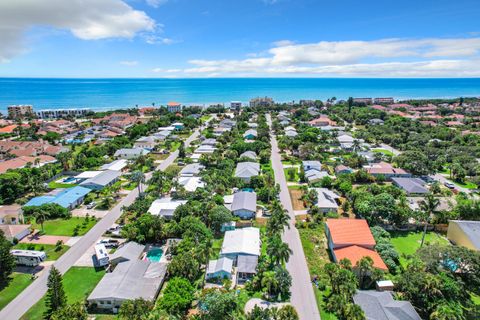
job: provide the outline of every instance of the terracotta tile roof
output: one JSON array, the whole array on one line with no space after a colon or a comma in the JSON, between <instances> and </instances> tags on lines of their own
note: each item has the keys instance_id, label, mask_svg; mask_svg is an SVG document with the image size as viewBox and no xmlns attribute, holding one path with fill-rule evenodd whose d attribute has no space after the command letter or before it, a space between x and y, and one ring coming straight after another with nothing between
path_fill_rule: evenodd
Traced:
<instances>
[{"instance_id":1,"label":"terracotta tile roof","mask_svg":"<svg viewBox=\"0 0 480 320\"><path fill-rule=\"evenodd\" d=\"M338 249L334 249L334 253L337 260L337 262L345 258L350 260L353 266L355 266L357 262L361 260L362 258L367 256L372 258L374 267L383 270L389 270L385 264L380 256L376 251L355 245L350 246Z\"/></svg>"},{"instance_id":2,"label":"terracotta tile roof","mask_svg":"<svg viewBox=\"0 0 480 320\"><path fill-rule=\"evenodd\" d=\"M368 246L373 247L376 243L365 219L327 219L326 224L327 224L334 247L349 245L355 245Z\"/></svg>"},{"instance_id":3,"label":"terracotta tile roof","mask_svg":"<svg viewBox=\"0 0 480 320\"><path fill-rule=\"evenodd\" d=\"M372 105L371 108L378 110L385 111L383 110L387 110L387 108L381 105Z\"/></svg>"},{"instance_id":4,"label":"terracotta tile roof","mask_svg":"<svg viewBox=\"0 0 480 320\"><path fill-rule=\"evenodd\" d=\"M10 125L6 126L2 128L0 128L0 133L11 133L19 126L15 125Z\"/></svg>"},{"instance_id":5,"label":"terracotta tile roof","mask_svg":"<svg viewBox=\"0 0 480 320\"><path fill-rule=\"evenodd\" d=\"M27 229L30 229L31 225L17 224L15 225L0 225L0 231L1 229L4 233L7 239L13 238L22 232Z\"/></svg>"},{"instance_id":6,"label":"terracotta tile roof","mask_svg":"<svg viewBox=\"0 0 480 320\"><path fill-rule=\"evenodd\" d=\"M36 159L39 159L41 165L52 162L54 162L57 160L55 158L47 155L40 155L35 157L23 156L9 160L1 162L0 163L0 173L5 173L7 170L12 169L16 169L24 167L28 162L32 163L32 165L34 164Z\"/></svg>"}]
</instances>

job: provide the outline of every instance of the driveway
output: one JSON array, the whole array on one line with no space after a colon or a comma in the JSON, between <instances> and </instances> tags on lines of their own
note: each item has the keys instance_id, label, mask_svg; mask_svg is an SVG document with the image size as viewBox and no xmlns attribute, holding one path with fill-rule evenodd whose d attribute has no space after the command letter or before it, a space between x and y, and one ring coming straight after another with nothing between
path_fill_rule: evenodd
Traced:
<instances>
[{"instance_id":1,"label":"driveway","mask_svg":"<svg viewBox=\"0 0 480 320\"><path fill-rule=\"evenodd\" d=\"M62 241L65 245L71 238L72 237L64 236L60 236L44 235L38 236L40 235L29 235L21 240L20 243L24 243L41 244L55 245L58 241Z\"/></svg>"},{"instance_id":2,"label":"driveway","mask_svg":"<svg viewBox=\"0 0 480 320\"><path fill-rule=\"evenodd\" d=\"M72 211L72 216L75 217L86 217L87 213L90 217L100 218L100 219L104 217L105 215L109 213L109 211L107 210L102 210L88 209L84 206L81 207L73 210Z\"/></svg>"},{"instance_id":3,"label":"driveway","mask_svg":"<svg viewBox=\"0 0 480 320\"><path fill-rule=\"evenodd\" d=\"M446 177L439 173L429 176L443 185L447 182L450 183L454 183L446 178ZM466 193L468 194L473 193L474 190L465 188L454 184L455 185L455 189L460 190L458 191Z\"/></svg>"},{"instance_id":4,"label":"driveway","mask_svg":"<svg viewBox=\"0 0 480 320\"><path fill-rule=\"evenodd\" d=\"M272 131L270 132L272 149L271 156L272 167L274 171L275 180L280 186L280 200L284 208L287 210L290 217L290 228L285 228L282 238L289 246L293 253L286 265L287 269L292 277L291 296L291 303L297 311L301 320L315 320L320 319L320 316L316 301L310 276L298 231L295 226L295 216L286 181L276 138ZM267 114L267 122L271 128L271 117Z\"/></svg>"}]
</instances>

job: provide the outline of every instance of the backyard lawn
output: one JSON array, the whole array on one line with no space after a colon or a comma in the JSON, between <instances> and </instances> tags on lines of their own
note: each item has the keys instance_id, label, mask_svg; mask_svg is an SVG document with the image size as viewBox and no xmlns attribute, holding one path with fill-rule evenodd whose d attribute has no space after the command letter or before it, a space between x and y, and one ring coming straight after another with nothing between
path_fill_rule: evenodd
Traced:
<instances>
[{"instance_id":1,"label":"backyard lawn","mask_svg":"<svg viewBox=\"0 0 480 320\"><path fill-rule=\"evenodd\" d=\"M289 168L285 168L284 171L285 176L288 182L299 182L300 179L298 169L297 167L291 167Z\"/></svg>"},{"instance_id":2,"label":"backyard lawn","mask_svg":"<svg viewBox=\"0 0 480 320\"><path fill-rule=\"evenodd\" d=\"M62 177L48 183L48 187L49 189L66 188L71 188L77 186L77 184L59 183L55 182L66 177Z\"/></svg>"},{"instance_id":3,"label":"backyard lawn","mask_svg":"<svg viewBox=\"0 0 480 320\"><path fill-rule=\"evenodd\" d=\"M406 260L403 256L404 255L408 256L414 254L420 246L422 237L422 232L391 232L391 242L394 246L397 251L400 255L400 260L401 264L405 266ZM425 239L425 245L433 244L448 245L449 241L438 234L434 232L427 232Z\"/></svg>"},{"instance_id":4,"label":"backyard lawn","mask_svg":"<svg viewBox=\"0 0 480 320\"><path fill-rule=\"evenodd\" d=\"M32 282L30 274L17 273L15 272L10 275L11 280L6 287L0 287L0 310L2 309L19 294Z\"/></svg>"},{"instance_id":5,"label":"backyard lawn","mask_svg":"<svg viewBox=\"0 0 480 320\"><path fill-rule=\"evenodd\" d=\"M374 149L371 151L379 153L383 153L385 155L390 156L394 156L394 155L391 151L384 149Z\"/></svg>"},{"instance_id":6,"label":"backyard lawn","mask_svg":"<svg viewBox=\"0 0 480 320\"><path fill-rule=\"evenodd\" d=\"M202 115L200 119L202 123L206 122L209 118L210 119L211 116L209 115Z\"/></svg>"},{"instance_id":7,"label":"backyard lawn","mask_svg":"<svg viewBox=\"0 0 480 320\"><path fill-rule=\"evenodd\" d=\"M67 298L69 304L84 300L93 290L105 273L105 270L97 271L93 268L85 267L72 267L67 271L63 277L63 286L65 290ZM37 320L43 319L43 314L45 311L45 299L42 298L21 318L25 320Z\"/></svg>"},{"instance_id":8,"label":"backyard lawn","mask_svg":"<svg viewBox=\"0 0 480 320\"><path fill-rule=\"evenodd\" d=\"M44 222L44 233L47 235L70 236L74 236L74 230L77 225L79 226L77 237L83 235L87 232L96 224L96 220L92 218L84 225L85 217L73 217L68 219L60 219L48 220ZM41 230L41 225L34 223L33 227L38 230Z\"/></svg>"},{"instance_id":9,"label":"backyard lawn","mask_svg":"<svg viewBox=\"0 0 480 320\"><path fill-rule=\"evenodd\" d=\"M38 244L18 243L12 248L16 249L25 250L30 250L43 251L46 253L47 257L46 261L52 261L56 260L66 252L69 248L68 246L64 245L60 246L61 250L55 251L56 245Z\"/></svg>"}]
</instances>

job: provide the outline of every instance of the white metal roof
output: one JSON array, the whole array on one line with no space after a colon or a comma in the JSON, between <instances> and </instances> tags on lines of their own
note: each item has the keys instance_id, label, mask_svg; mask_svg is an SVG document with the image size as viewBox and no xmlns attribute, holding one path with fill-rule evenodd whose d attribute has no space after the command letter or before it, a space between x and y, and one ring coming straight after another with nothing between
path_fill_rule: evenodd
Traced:
<instances>
[{"instance_id":1,"label":"white metal roof","mask_svg":"<svg viewBox=\"0 0 480 320\"><path fill-rule=\"evenodd\" d=\"M225 235L220 254L222 255L235 254L242 254L260 256L260 229L252 227L247 227L249 228L238 229L225 232Z\"/></svg>"}]
</instances>

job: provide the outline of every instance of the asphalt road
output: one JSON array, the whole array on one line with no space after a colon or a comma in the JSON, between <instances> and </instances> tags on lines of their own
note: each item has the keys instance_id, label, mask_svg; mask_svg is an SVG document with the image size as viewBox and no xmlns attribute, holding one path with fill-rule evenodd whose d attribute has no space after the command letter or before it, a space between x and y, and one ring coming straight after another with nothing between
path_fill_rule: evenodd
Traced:
<instances>
[{"instance_id":1,"label":"asphalt road","mask_svg":"<svg viewBox=\"0 0 480 320\"><path fill-rule=\"evenodd\" d=\"M274 171L275 181L280 185L280 200L283 206L288 212L290 216L290 229L286 228L282 237L284 242L288 244L293 253L286 265L287 269L292 276L291 297L291 302L297 311L301 320L313 320L320 319L320 315L318 310L309 272L298 231L295 226L295 216L287 185L275 135L271 131L271 140L272 150L271 157L272 167ZM268 114L267 119L268 124L271 125L271 119Z\"/></svg>"},{"instance_id":2,"label":"asphalt road","mask_svg":"<svg viewBox=\"0 0 480 320\"><path fill-rule=\"evenodd\" d=\"M135 188L118 204L106 215L74 245L53 264L63 275L104 233L109 228L110 228L121 215L122 211L122 207L131 205L139 195L138 188ZM0 312L0 319L11 320L18 319L25 313L39 300L44 296L47 290L47 282L50 266L44 270L40 276L4 308ZM173 163L178 156L178 150L169 155L155 170L165 170L169 165ZM185 142L187 146L200 135L201 128L195 131ZM146 174L146 180L150 179L152 172Z\"/></svg>"},{"instance_id":3,"label":"asphalt road","mask_svg":"<svg viewBox=\"0 0 480 320\"><path fill-rule=\"evenodd\" d=\"M451 181L449 180L441 174L439 173L432 175L429 176L433 179L439 182L440 182L440 184L444 185L445 182L451 183L455 185L455 189L460 190L458 191L463 192L469 194L473 192L475 190L465 188L455 184Z\"/></svg>"}]
</instances>

